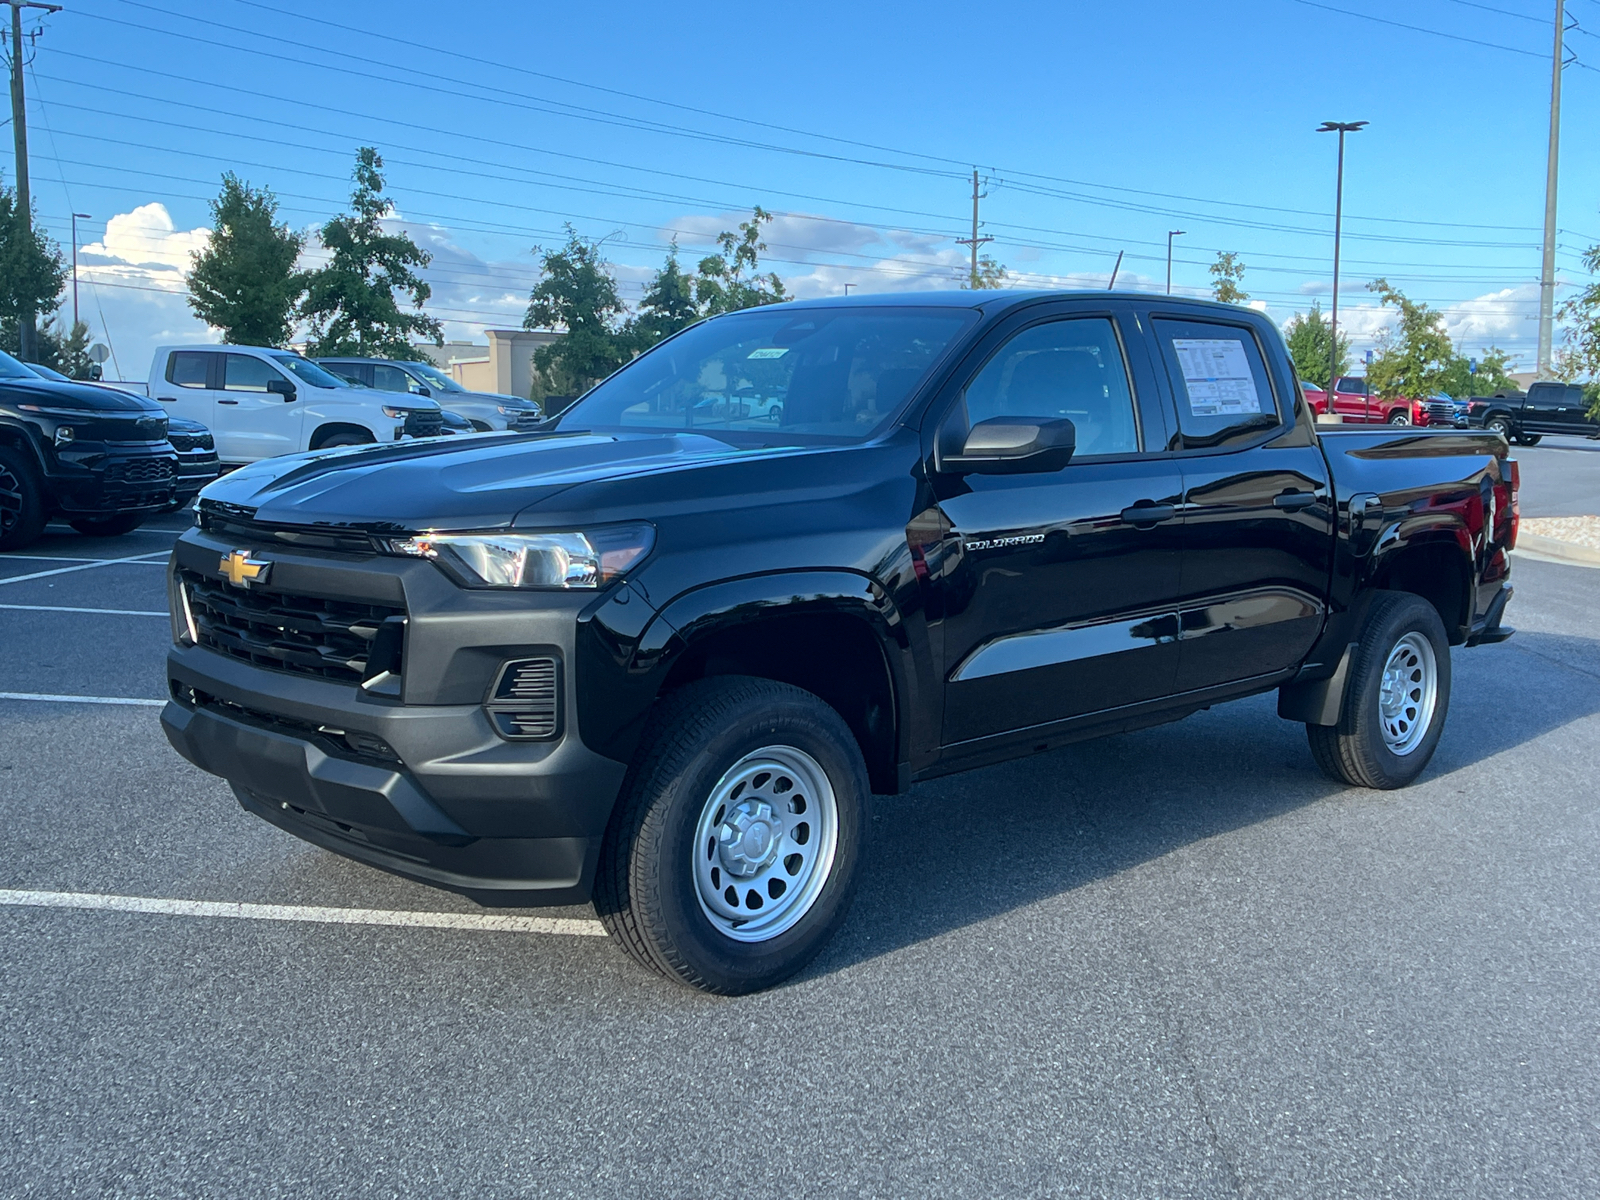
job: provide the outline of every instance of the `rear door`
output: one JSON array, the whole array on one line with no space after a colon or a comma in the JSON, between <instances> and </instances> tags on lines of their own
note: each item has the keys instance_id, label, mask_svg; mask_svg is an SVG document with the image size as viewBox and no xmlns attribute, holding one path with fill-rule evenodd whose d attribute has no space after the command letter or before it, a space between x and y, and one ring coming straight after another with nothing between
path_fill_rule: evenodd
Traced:
<instances>
[{"instance_id":1,"label":"rear door","mask_svg":"<svg viewBox=\"0 0 1600 1200\"><path fill-rule=\"evenodd\" d=\"M1177 455L1184 478L1180 615L1182 629L1176 691L1185 692L1260 678L1298 665L1321 631L1331 578L1334 511L1326 463L1308 428L1296 422L1291 379L1248 320L1163 314L1153 305L1151 323L1178 429Z\"/></svg>"},{"instance_id":2,"label":"rear door","mask_svg":"<svg viewBox=\"0 0 1600 1200\"><path fill-rule=\"evenodd\" d=\"M933 610L942 613L946 698L942 741L956 747L1170 694L1176 669L1178 551L1176 510L1182 486L1174 458L1164 450L1167 437L1147 349L1126 304L1089 308L1054 305L1030 309L989 335L972 365L930 412L943 437L960 441L973 423L1002 416L1073 419L1078 449L1066 468L1046 473L936 477L937 513L924 514L946 531L941 559L926 582L938 592Z\"/></svg>"},{"instance_id":3,"label":"rear door","mask_svg":"<svg viewBox=\"0 0 1600 1200\"><path fill-rule=\"evenodd\" d=\"M294 452L300 448L303 405L298 398L290 399L282 394L268 390L268 383L274 381L294 383L264 359L245 354L225 353L224 358L222 387L217 400L219 411L227 413L215 431L219 456L224 461L247 462Z\"/></svg>"},{"instance_id":4,"label":"rear door","mask_svg":"<svg viewBox=\"0 0 1600 1200\"><path fill-rule=\"evenodd\" d=\"M211 428L216 426L215 402L216 388L220 385L221 355L215 352L178 350L171 352L155 391L155 397L171 415L197 421Z\"/></svg>"}]
</instances>

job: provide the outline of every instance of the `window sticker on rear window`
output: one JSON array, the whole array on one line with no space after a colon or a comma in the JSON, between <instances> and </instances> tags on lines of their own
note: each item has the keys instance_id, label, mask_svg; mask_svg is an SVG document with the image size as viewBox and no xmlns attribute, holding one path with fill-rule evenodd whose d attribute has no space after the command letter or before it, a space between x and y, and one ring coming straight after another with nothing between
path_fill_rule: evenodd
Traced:
<instances>
[{"instance_id":1,"label":"window sticker on rear window","mask_svg":"<svg viewBox=\"0 0 1600 1200\"><path fill-rule=\"evenodd\" d=\"M1184 379L1192 413L1197 416L1226 416L1263 412L1255 381L1242 342L1234 339L1173 339L1173 344Z\"/></svg>"}]
</instances>

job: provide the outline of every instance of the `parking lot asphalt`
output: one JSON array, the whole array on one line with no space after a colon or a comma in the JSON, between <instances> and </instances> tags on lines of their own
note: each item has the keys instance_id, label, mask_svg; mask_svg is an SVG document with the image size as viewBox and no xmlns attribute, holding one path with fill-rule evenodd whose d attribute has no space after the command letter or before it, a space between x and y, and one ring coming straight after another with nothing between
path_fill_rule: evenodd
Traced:
<instances>
[{"instance_id":1,"label":"parking lot asphalt","mask_svg":"<svg viewBox=\"0 0 1600 1200\"><path fill-rule=\"evenodd\" d=\"M846 928L808 971L772 993L735 1000L706 998L641 972L602 938L0 905L0 1197L609 1196L1579 1196L1600 1194L1600 812L1593 771L1600 754L1600 572L1520 560L1510 643L1456 652L1450 723L1423 781L1397 794L1341 788L1315 772L1300 729L1277 720L1271 696L926 785L876 804L867 877ZM463 914L485 910L314 849L243 813L224 784L179 760L159 733L157 708L0 700L0 890ZM61 608L165 609L163 571L129 562L42 576L78 560L159 555L184 520L122 538L89 540L57 527L24 557L0 555L0 692L158 699L168 624L158 617L42 611ZM1524 513L1554 516L1566 471L1593 481L1600 458L1524 449Z\"/></svg>"}]
</instances>

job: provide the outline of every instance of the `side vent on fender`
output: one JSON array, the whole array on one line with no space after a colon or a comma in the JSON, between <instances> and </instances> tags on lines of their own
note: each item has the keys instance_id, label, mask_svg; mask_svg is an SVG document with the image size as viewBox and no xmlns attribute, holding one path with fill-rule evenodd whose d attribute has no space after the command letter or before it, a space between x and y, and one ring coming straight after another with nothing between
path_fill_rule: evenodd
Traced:
<instances>
[{"instance_id":1,"label":"side vent on fender","mask_svg":"<svg viewBox=\"0 0 1600 1200\"><path fill-rule=\"evenodd\" d=\"M552 656L508 661L502 667L485 707L498 733L505 738L515 740L547 740L556 737L560 729L560 674L558 660Z\"/></svg>"}]
</instances>

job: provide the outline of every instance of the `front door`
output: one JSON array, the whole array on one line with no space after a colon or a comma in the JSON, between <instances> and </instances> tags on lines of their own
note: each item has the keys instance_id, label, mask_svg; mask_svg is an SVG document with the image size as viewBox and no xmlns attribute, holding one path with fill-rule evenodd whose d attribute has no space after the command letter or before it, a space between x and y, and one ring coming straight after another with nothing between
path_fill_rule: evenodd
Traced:
<instances>
[{"instance_id":1,"label":"front door","mask_svg":"<svg viewBox=\"0 0 1600 1200\"><path fill-rule=\"evenodd\" d=\"M219 457L226 462L245 462L296 452L300 447L303 406L299 401L268 390L269 381L287 382L287 377L263 359L243 354L229 353L225 355L222 389L218 394L219 416L215 433Z\"/></svg>"},{"instance_id":2,"label":"front door","mask_svg":"<svg viewBox=\"0 0 1600 1200\"><path fill-rule=\"evenodd\" d=\"M1139 401L1154 400L1154 376L1144 347L1125 307L1106 311L1025 316L992 337L989 352L944 413L935 412L943 440L959 442L974 423L1003 416L1072 419L1077 431L1077 450L1067 467L1050 473L940 475L935 481L938 515L949 551L933 585L939 588L946 694L942 741L950 748L1167 695L1176 671L1179 477L1156 402L1149 407L1158 423L1153 429Z\"/></svg>"},{"instance_id":3,"label":"front door","mask_svg":"<svg viewBox=\"0 0 1600 1200\"><path fill-rule=\"evenodd\" d=\"M1297 666L1321 633L1332 570L1334 512L1326 465L1307 427L1297 423L1289 376L1272 377L1258 337L1248 321L1156 318L1152 323L1176 410L1184 484L1181 628L1177 691L1191 691L1253 679Z\"/></svg>"}]
</instances>

